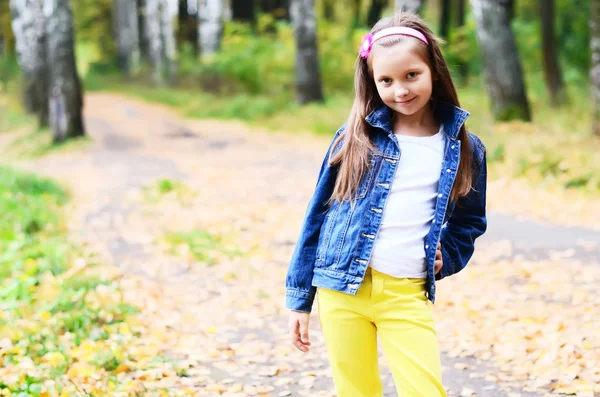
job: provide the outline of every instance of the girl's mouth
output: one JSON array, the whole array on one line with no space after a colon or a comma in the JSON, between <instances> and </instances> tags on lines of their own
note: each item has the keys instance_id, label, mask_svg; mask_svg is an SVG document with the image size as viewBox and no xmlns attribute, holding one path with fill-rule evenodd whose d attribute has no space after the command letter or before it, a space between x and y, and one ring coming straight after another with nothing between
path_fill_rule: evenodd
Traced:
<instances>
[{"instance_id":1,"label":"girl's mouth","mask_svg":"<svg viewBox=\"0 0 600 397\"><path fill-rule=\"evenodd\" d=\"M417 98L415 97L407 101L398 102L394 102L397 104L401 106L405 106L410 104Z\"/></svg>"}]
</instances>

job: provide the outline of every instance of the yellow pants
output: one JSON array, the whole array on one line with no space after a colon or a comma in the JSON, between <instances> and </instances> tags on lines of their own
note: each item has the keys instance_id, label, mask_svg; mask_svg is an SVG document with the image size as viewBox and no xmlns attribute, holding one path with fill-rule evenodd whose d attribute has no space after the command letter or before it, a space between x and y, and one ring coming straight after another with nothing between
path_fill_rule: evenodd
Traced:
<instances>
[{"instance_id":1,"label":"yellow pants","mask_svg":"<svg viewBox=\"0 0 600 397\"><path fill-rule=\"evenodd\" d=\"M379 272L369 267L356 296L319 287L317 295L319 316L338 397L382 397L383 391L378 362L377 333L389 364L400 397L447 397L441 382L441 365L438 345L431 307L427 303L425 292L425 280L397 278Z\"/></svg>"}]
</instances>

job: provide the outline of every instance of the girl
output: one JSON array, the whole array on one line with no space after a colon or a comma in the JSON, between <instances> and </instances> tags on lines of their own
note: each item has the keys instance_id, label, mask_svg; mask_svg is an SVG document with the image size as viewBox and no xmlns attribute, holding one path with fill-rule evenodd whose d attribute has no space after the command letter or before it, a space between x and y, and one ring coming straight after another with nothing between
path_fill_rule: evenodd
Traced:
<instances>
[{"instance_id":1,"label":"girl","mask_svg":"<svg viewBox=\"0 0 600 397\"><path fill-rule=\"evenodd\" d=\"M308 333L309 315L315 295L318 299L318 310L338 397L382 397L377 351L377 335L388 358L398 391L405 397L429 397L446 396L441 380L441 366L431 307L426 300L435 301L435 281L463 270L473 253L475 239L485 232L486 159L484 146L476 136L467 132L464 123L469 113L460 108L455 88L435 36L422 20L412 14L399 13L378 22L363 39L355 71L355 100L347 123L338 130L323 163L286 278L286 307L290 309L289 331L292 342L300 351L307 352L310 345Z\"/></svg>"}]
</instances>

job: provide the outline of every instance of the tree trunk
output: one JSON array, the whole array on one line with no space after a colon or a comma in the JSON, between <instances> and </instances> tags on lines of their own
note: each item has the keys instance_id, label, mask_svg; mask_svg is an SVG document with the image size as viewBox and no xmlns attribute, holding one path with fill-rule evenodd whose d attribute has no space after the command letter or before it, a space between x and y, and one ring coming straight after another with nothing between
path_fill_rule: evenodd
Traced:
<instances>
[{"instance_id":1,"label":"tree trunk","mask_svg":"<svg viewBox=\"0 0 600 397\"><path fill-rule=\"evenodd\" d=\"M566 102L565 93L560 67L558 61L554 31L554 0L546 0L539 3L542 29L542 40L545 78L548 90L550 94L550 103L554 108Z\"/></svg>"},{"instance_id":2,"label":"tree trunk","mask_svg":"<svg viewBox=\"0 0 600 397\"><path fill-rule=\"evenodd\" d=\"M48 101L49 67L46 49L46 28L44 18L42 0L10 0L10 7L12 19L11 23L15 38L15 47L19 65L23 72L24 82L23 99L26 111L37 114L40 126L47 126L49 122L48 111Z\"/></svg>"},{"instance_id":3,"label":"tree trunk","mask_svg":"<svg viewBox=\"0 0 600 397\"><path fill-rule=\"evenodd\" d=\"M383 11L387 4L387 0L372 0L371 5L369 9L367 20L368 26L371 27L381 18Z\"/></svg>"},{"instance_id":4,"label":"tree trunk","mask_svg":"<svg viewBox=\"0 0 600 397\"><path fill-rule=\"evenodd\" d=\"M153 71L153 79L154 83L158 84L163 83L166 70L169 82L173 82L176 78L176 65L175 61L176 49L176 43L173 25L174 16L169 7L169 0L146 0L145 19L146 35L148 42L149 52L149 56Z\"/></svg>"},{"instance_id":5,"label":"tree trunk","mask_svg":"<svg viewBox=\"0 0 600 397\"><path fill-rule=\"evenodd\" d=\"M150 51L149 47L148 34L146 25L147 21L146 16L146 0L137 0L138 31L139 44L140 50L140 59L146 62L150 62Z\"/></svg>"},{"instance_id":6,"label":"tree trunk","mask_svg":"<svg viewBox=\"0 0 600 397\"><path fill-rule=\"evenodd\" d=\"M50 68L50 98L49 103L50 119L54 141L59 142L69 138L85 134L82 115L83 101L80 82L76 67L72 13L70 7L69 0L44 0L44 14L46 18L48 53L48 57Z\"/></svg>"},{"instance_id":7,"label":"tree trunk","mask_svg":"<svg viewBox=\"0 0 600 397\"><path fill-rule=\"evenodd\" d=\"M114 34L116 38L118 61L121 71L128 76L138 71L141 57L140 53L139 36L137 8L137 0L113 0L113 24Z\"/></svg>"},{"instance_id":8,"label":"tree trunk","mask_svg":"<svg viewBox=\"0 0 600 397\"><path fill-rule=\"evenodd\" d=\"M160 26L162 46L162 54L167 70L167 76L169 83L175 83L177 76L177 69L176 60L177 50L174 25L175 13L169 8L170 0L161 0L159 3Z\"/></svg>"},{"instance_id":9,"label":"tree trunk","mask_svg":"<svg viewBox=\"0 0 600 397\"><path fill-rule=\"evenodd\" d=\"M163 81L164 64L163 51L160 14L161 9L160 4L161 0L145 0L145 23L144 23L146 30L145 34L148 42L148 54L153 73L153 81L158 84Z\"/></svg>"},{"instance_id":10,"label":"tree trunk","mask_svg":"<svg viewBox=\"0 0 600 397\"><path fill-rule=\"evenodd\" d=\"M256 20L254 6L254 0L231 0L232 19L243 22L248 22L254 24Z\"/></svg>"},{"instance_id":11,"label":"tree trunk","mask_svg":"<svg viewBox=\"0 0 600 397\"><path fill-rule=\"evenodd\" d=\"M395 0L395 5L396 11L406 11L415 13L420 14L422 10L422 6L423 4L422 0Z\"/></svg>"},{"instance_id":12,"label":"tree trunk","mask_svg":"<svg viewBox=\"0 0 600 397\"><path fill-rule=\"evenodd\" d=\"M590 77L591 83L592 115L592 128L593 132L596 136L600 136L600 0L591 0L590 5L590 18L589 22L590 26L590 39L591 61Z\"/></svg>"},{"instance_id":13,"label":"tree trunk","mask_svg":"<svg viewBox=\"0 0 600 397\"><path fill-rule=\"evenodd\" d=\"M457 0L457 27L462 30L465 25L465 0ZM458 65L461 79L464 85L468 80L468 73L469 71L468 66L468 62L460 58ZM461 34L461 40L465 40L464 34Z\"/></svg>"},{"instance_id":14,"label":"tree trunk","mask_svg":"<svg viewBox=\"0 0 600 397\"><path fill-rule=\"evenodd\" d=\"M199 36L201 55L211 55L215 53L220 49L223 30L223 4L222 0L200 0L199 17Z\"/></svg>"},{"instance_id":15,"label":"tree trunk","mask_svg":"<svg viewBox=\"0 0 600 397\"><path fill-rule=\"evenodd\" d=\"M447 41L449 35L450 22L451 6L451 0L441 0L440 21L440 37Z\"/></svg>"},{"instance_id":16,"label":"tree trunk","mask_svg":"<svg viewBox=\"0 0 600 397\"><path fill-rule=\"evenodd\" d=\"M509 11L509 0L471 0L474 15L476 22L476 35L483 55L486 80L495 119L503 121L517 119L531 121L530 112L520 59L518 54L514 36L510 26Z\"/></svg>"},{"instance_id":17,"label":"tree trunk","mask_svg":"<svg viewBox=\"0 0 600 397\"><path fill-rule=\"evenodd\" d=\"M188 44L191 47L193 55L196 57L199 53L199 39L198 0L178 0L178 16L177 39L178 47L181 48Z\"/></svg>"},{"instance_id":18,"label":"tree trunk","mask_svg":"<svg viewBox=\"0 0 600 397\"><path fill-rule=\"evenodd\" d=\"M322 4L323 16L327 21L333 21L335 16L335 9L334 0L322 0Z\"/></svg>"},{"instance_id":19,"label":"tree trunk","mask_svg":"<svg viewBox=\"0 0 600 397\"><path fill-rule=\"evenodd\" d=\"M296 71L297 101L301 104L323 100L317 45L317 27L314 9L314 0L292 0L290 12L293 26L296 45Z\"/></svg>"}]
</instances>

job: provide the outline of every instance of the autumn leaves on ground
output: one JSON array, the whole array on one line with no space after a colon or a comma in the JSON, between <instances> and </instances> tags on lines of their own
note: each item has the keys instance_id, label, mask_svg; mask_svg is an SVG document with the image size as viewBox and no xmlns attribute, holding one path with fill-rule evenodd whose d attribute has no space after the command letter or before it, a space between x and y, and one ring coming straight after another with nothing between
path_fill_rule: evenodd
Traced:
<instances>
[{"instance_id":1,"label":"autumn leaves on ground","mask_svg":"<svg viewBox=\"0 0 600 397\"><path fill-rule=\"evenodd\" d=\"M27 128L0 133L0 148L11 167L0 168L0 304L0 396L335 396L315 311L311 325L312 352L304 355L288 344L283 295L286 268L328 139L252 130L240 123L184 120L166 109L107 94L97 94L86 97L86 123L91 139L37 156L22 156ZM569 252L557 251L535 261L514 252L510 241L489 241L481 246L466 271L440 283L435 312L446 377L460 387L449 387L449 395L529 396L560 395L592 396L600 394L600 317L600 299L595 290L600 280L599 261L580 261ZM526 215L534 212L525 197L545 198L543 192L504 181L489 181L490 209ZM576 206L550 200L538 202L570 221L599 218L596 207L584 200ZM383 370L386 390L390 390L391 377ZM593 251L597 242L581 241L582 245Z\"/></svg>"}]
</instances>

